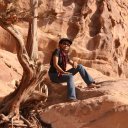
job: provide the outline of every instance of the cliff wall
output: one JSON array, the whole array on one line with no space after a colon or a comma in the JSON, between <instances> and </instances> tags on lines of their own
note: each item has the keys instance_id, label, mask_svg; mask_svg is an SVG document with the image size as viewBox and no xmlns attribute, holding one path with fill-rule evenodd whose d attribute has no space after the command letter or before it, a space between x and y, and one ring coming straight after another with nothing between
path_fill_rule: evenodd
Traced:
<instances>
[{"instance_id":1,"label":"cliff wall","mask_svg":"<svg viewBox=\"0 0 128 128\"><path fill-rule=\"evenodd\" d=\"M128 15L127 17L128 12L127 7L128 9L128 1L126 0L79 0L41 0L42 3L39 8L39 13L40 17L38 22L39 30L38 28L39 46L39 50L42 51L41 55L42 59L45 64L49 62L49 59L53 50L57 45L58 42L61 37L67 37L73 39L73 44L71 48L71 57L75 56L73 59L86 66L94 68L100 71L106 75L111 76L124 77L122 78L128 77L128 63L127 65L128 57ZM1 49L4 49L15 53L15 41L10 35L0 28L0 34L2 35L0 39L0 45ZM27 32L27 24L23 22L17 24L19 29L26 40ZM29 2L24 0L20 0L19 5L20 8L29 8Z\"/></svg>"}]
</instances>

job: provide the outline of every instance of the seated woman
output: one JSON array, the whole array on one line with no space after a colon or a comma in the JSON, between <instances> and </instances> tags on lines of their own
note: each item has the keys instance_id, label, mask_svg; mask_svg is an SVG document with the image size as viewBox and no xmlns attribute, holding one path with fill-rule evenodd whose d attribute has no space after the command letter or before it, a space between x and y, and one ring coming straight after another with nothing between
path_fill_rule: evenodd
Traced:
<instances>
[{"instance_id":1,"label":"seated woman","mask_svg":"<svg viewBox=\"0 0 128 128\"><path fill-rule=\"evenodd\" d=\"M93 79L88 73L83 66L84 65L78 64L75 62L69 59L68 55L69 49L72 43L72 41L66 38L62 38L59 42L59 48L55 49L53 53L51 58L50 65L49 74L50 80L56 83L68 82L67 83L68 95L69 101L75 101L77 100L76 95L74 80L73 76L77 73L79 72L82 78L87 85L87 86L91 88L95 87L95 81ZM66 64L68 63L72 65L72 68L66 71Z\"/></svg>"}]
</instances>

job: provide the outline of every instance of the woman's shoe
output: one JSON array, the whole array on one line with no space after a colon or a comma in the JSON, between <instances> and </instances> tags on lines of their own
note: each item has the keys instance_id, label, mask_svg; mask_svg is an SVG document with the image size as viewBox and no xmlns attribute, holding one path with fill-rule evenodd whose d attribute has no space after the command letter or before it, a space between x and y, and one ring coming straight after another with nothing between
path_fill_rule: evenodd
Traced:
<instances>
[{"instance_id":1,"label":"woman's shoe","mask_svg":"<svg viewBox=\"0 0 128 128\"><path fill-rule=\"evenodd\" d=\"M97 85L93 83L92 83L88 85L88 88L100 88L102 86L98 85Z\"/></svg>"},{"instance_id":2,"label":"woman's shoe","mask_svg":"<svg viewBox=\"0 0 128 128\"><path fill-rule=\"evenodd\" d=\"M68 102L77 102L79 100L77 99L68 99Z\"/></svg>"}]
</instances>

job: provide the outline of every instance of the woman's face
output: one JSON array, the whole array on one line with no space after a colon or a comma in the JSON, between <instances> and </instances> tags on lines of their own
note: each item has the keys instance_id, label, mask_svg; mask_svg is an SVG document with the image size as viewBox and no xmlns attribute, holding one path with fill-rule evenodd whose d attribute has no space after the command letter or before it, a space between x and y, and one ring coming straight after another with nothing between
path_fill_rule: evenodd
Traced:
<instances>
[{"instance_id":1,"label":"woman's face","mask_svg":"<svg viewBox=\"0 0 128 128\"><path fill-rule=\"evenodd\" d=\"M71 44L67 41L63 41L63 43L59 44L60 48L64 51L69 51L70 46Z\"/></svg>"}]
</instances>

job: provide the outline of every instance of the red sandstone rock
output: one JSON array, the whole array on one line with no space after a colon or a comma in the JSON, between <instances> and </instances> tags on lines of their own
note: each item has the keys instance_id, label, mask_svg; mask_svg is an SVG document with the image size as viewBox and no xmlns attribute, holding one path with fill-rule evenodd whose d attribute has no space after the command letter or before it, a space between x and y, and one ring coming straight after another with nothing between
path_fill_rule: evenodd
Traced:
<instances>
[{"instance_id":1,"label":"red sandstone rock","mask_svg":"<svg viewBox=\"0 0 128 128\"><path fill-rule=\"evenodd\" d=\"M49 83L53 90L50 90L49 97L49 103L51 106L42 112L42 116L44 120L51 123L54 128L76 128L128 128L127 118L128 108L127 106L128 102L128 98L127 91L128 93L127 83L128 83L127 79L120 79L123 78L128 77L128 63L127 65L128 57L128 18L127 14L128 2L127 0L119 0L115 1L105 0L63 0L54 0L50 1L46 0L42 0L43 4L39 8L39 14L42 15L45 11L45 16L39 19L38 25L39 27L38 31L39 43L39 56L41 61L45 64L49 64L49 60L53 49L57 47L57 43L61 37L68 37L73 39L73 44L71 47L71 57L78 62L90 68L87 68L90 73L98 83L100 81L101 89L87 90L82 88L86 86L82 81L79 76L75 77L76 84L77 88L77 93L79 101L74 103L65 102L66 92L66 87L61 86L57 87L52 84L54 83ZM4 96L13 91L15 87L14 85L15 81L21 78L22 70L19 64L15 55L9 52L16 53L15 40L4 30L0 27L0 48L11 52L0 50L0 98ZM26 41L27 33L27 24L23 22L16 25ZM19 4L20 8L29 8L27 0L21 0ZM64 91L63 95L59 95L61 91ZM2 7L0 4L0 10Z\"/></svg>"},{"instance_id":2,"label":"red sandstone rock","mask_svg":"<svg viewBox=\"0 0 128 128\"><path fill-rule=\"evenodd\" d=\"M127 0L121 1L106 1L100 0L96 2L95 0L81 1L75 0L77 1L66 1L68 0L63 1L59 0L47 1L46 0L39 6L39 15L44 17L39 19L38 25L39 27L39 35L38 33L39 41L39 49L43 51L44 56L49 56L46 58L49 58L53 49L56 45L60 37L68 37L75 40L72 47L71 46L72 52L72 56L75 56L75 60L85 65L86 66L94 68L109 76L118 76L123 78L128 76L127 65L128 51L127 48L128 32L127 11L127 7L128 3ZM9 51L14 52L15 50L15 40L7 33L4 30L0 29L0 33L2 36L0 40L0 47ZM17 24L19 28L25 39L27 34L27 24L23 22ZM29 1L22 0L19 4L20 8L29 8ZM49 59L44 58L44 63L48 63Z\"/></svg>"}]
</instances>

